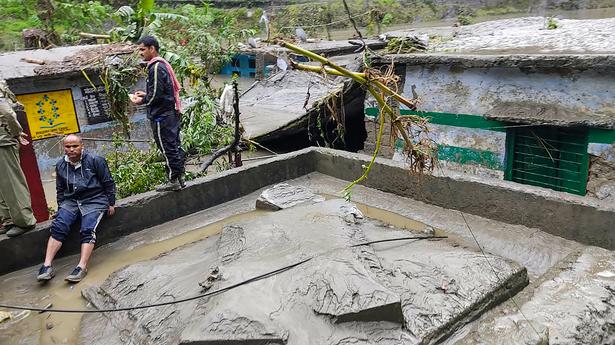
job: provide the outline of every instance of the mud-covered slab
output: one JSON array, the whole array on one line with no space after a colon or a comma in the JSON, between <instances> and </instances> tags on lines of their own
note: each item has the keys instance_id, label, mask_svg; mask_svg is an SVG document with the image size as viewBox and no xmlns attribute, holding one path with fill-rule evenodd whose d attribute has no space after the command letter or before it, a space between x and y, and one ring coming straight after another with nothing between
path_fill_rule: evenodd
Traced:
<instances>
[{"instance_id":1,"label":"mud-covered slab","mask_svg":"<svg viewBox=\"0 0 615 345\"><path fill-rule=\"evenodd\" d=\"M457 343L466 344L519 344L536 345L549 344L553 345L594 344L615 344L615 253L601 248L587 247L570 260L564 260L543 277L535 289L519 303L520 311L514 306L505 306L495 315L473 325L470 332Z\"/></svg>"},{"instance_id":2,"label":"mud-covered slab","mask_svg":"<svg viewBox=\"0 0 615 345\"><path fill-rule=\"evenodd\" d=\"M97 308L120 307L175 300L201 293L199 284L217 267L218 272L209 292L309 259L305 263L273 276L206 298L158 308L84 317L81 328L81 342L89 344L145 343L168 344L256 344L424 344L433 343L527 284L526 270L513 262L491 255L485 257L474 251L443 240L399 241L384 244L360 245L373 240L412 236L411 232L394 228L363 216L355 206L343 200L330 200L310 205L304 204L226 226L219 235L173 251L156 259L129 266L113 274L102 286L86 290L83 296Z\"/></svg>"},{"instance_id":3,"label":"mud-covered slab","mask_svg":"<svg viewBox=\"0 0 615 345\"><path fill-rule=\"evenodd\" d=\"M304 203L312 203L324 201L324 197L315 194L305 187L299 186L293 186L287 183L281 183L274 186L263 191L256 201L256 209L273 210L279 210L295 206Z\"/></svg>"}]
</instances>

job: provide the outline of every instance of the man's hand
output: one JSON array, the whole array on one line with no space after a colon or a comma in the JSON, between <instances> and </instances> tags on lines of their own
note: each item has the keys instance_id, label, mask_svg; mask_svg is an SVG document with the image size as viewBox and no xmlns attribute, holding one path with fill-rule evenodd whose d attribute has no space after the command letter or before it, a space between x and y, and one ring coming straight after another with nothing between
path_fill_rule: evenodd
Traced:
<instances>
[{"instance_id":1,"label":"man's hand","mask_svg":"<svg viewBox=\"0 0 615 345\"><path fill-rule=\"evenodd\" d=\"M108 214L109 216L113 216L115 212L115 210L114 206L109 206L108 210Z\"/></svg>"},{"instance_id":2,"label":"man's hand","mask_svg":"<svg viewBox=\"0 0 615 345\"><path fill-rule=\"evenodd\" d=\"M22 132L21 132L18 137L18 141L24 146L28 145L30 143L28 139L27 140L28 136L26 133Z\"/></svg>"},{"instance_id":3,"label":"man's hand","mask_svg":"<svg viewBox=\"0 0 615 345\"><path fill-rule=\"evenodd\" d=\"M142 98L146 96L146 93L143 91L136 91L135 94L135 96L140 97Z\"/></svg>"},{"instance_id":4,"label":"man's hand","mask_svg":"<svg viewBox=\"0 0 615 345\"><path fill-rule=\"evenodd\" d=\"M132 103L138 105L142 104L143 100L143 97L140 97L135 94L129 94L129 98Z\"/></svg>"}]
</instances>

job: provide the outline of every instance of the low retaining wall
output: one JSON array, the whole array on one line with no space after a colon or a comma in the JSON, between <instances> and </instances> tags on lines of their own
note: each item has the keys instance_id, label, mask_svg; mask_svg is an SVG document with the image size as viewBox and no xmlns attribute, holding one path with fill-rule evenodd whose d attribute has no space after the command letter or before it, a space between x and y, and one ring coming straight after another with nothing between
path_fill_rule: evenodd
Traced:
<instances>
[{"instance_id":1,"label":"low retaining wall","mask_svg":"<svg viewBox=\"0 0 615 345\"><path fill-rule=\"evenodd\" d=\"M604 202L591 200L574 195L507 181L481 178L457 173L446 176L423 175L419 176L409 173L401 164L390 160L378 159L371 172L370 177L361 184L365 186L431 204L513 224L517 224L539 229L551 234L586 244L615 250L615 205ZM317 159L316 170L324 174L341 179L351 181L362 174L362 166L369 162L368 156L328 150L316 149L319 153Z\"/></svg>"},{"instance_id":2,"label":"low retaining wall","mask_svg":"<svg viewBox=\"0 0 615 345\"><path fill-rule=\"evenodd\" d=\"M104 219L97 232L97 241L99 245L111 242L123 236L169 221L173 220L246 195L266 186L302 176L315 170L315 152L308 149L270 159L259 164L227 171L188 182L186 188L180 192L168 192L164 193L148 192L118 201L115 216ZM0 275L42 262L44 258L51 221L37 225L37 229L15 238L10 238L0 234ZM73 230L66 241L59 255L71 255L79 252L79 232Z\"/></svg>"},{"instance_id":3,"label":"low retaining wall","mask_svg":"<svg viewBox=\"0 0 615 345\"><path fill-rule=\"evenodd\" d=\"M458 174L447 177L427 175L417 176L410 174L400 163L379 159L374 166L369 178L363 182L365 186L447 208L454 209L496 220L538 228L549 233L587 244L615 250L615 206L591 201L572 195L500 180L479 179L471 176ZM369 161L370 156L320 148L310 148L279 156L248 167L235 169L189 182L187 188L177 193L170 192L164 193L149 192L118 201L116 215L102 223L99 230L98 243L103 244L111 242L121 237L243 196L266 186L302 176L315 171L334 177L350 181L361 175L363 166ZM39 225L36 230L16 238L9 239L4 235L0 236L0 275L5 273L42 262L44 255L50 222ZM77 253L79 249L78 232L73 230L60 254L67 255Z\"/></svg>"}]
</instances>

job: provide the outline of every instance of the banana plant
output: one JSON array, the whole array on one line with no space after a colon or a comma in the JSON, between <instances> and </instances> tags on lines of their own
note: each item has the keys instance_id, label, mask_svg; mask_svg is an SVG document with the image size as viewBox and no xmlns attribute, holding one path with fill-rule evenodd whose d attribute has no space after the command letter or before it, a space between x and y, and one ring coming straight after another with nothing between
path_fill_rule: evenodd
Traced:
<instances>
[{"instance_id":1,"label":"banana plant","mask_svg":"<svg viewBox=\"0 0 615 345\"><path fill-rule=\"evenodd\" d=\"M140 0L135 10L132 6L122 6L114 13L113 17L118 26L111 30L111 36L116 41L127 41L136 42L143 36L152 34L166 22L171 21L182 21L188 19L181 15L170 13L162 13L154 12L154 0Z\"/></svg>"}]
</instances>

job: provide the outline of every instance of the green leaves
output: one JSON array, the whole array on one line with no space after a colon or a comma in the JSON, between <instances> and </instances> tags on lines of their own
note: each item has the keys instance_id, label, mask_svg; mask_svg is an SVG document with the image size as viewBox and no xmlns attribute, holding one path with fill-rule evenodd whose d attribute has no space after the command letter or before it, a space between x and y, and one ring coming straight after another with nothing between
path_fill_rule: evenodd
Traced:
<instances>
[{"instance_id":1,"label":"green leaves","mask_svg":"<svg viewBox=\"0 0 615 345\"><path fill-rule=\"evenodd\" d=\"M121 6L114 14L114 16L121 18L123 20L130 20L135 14L135 12L133 8L129 6Z\"/></svg>"},{"instance_id":2,"label":"green leaves","mask_svg":"<svg viewBox=\"0 0 615 345\"><path fill-rule=\"evenodd\" d=\"M211 153L214 148L226 145L232 141L233 130L231 126L220 126L216 124L217 101L213 95L213 91L207 87L201 86L193 90L192 99L193 103L188 106L182 117L182 145L185 151L191 154L205 155Z\"/></svg>"}]
</instances>

